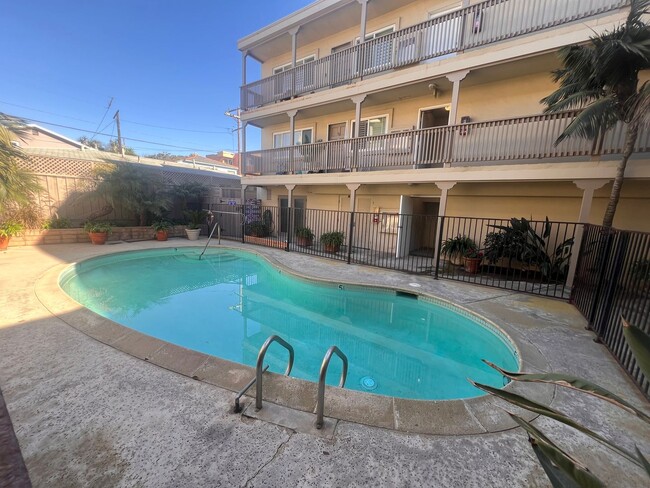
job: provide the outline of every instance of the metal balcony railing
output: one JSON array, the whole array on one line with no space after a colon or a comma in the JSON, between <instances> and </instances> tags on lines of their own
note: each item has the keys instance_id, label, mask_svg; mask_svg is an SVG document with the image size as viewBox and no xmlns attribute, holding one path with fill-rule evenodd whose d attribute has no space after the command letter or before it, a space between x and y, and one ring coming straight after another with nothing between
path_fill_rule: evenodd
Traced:
<instances>
[{"instance_id":1,"label":"metal balcony railing","mask_svg":"<svg viewBox=\"0 0 650 488\"><path fill-rule=\"evenodd\" d=\"M242 154L243 174L258 175L318 173L440 167L446 164L459 167L490 165L581 158L585 159L592 156L620 154L623 150L625 134L624 126L620 124L611 129L595 142L577 137L568 139L557 145L555 141L574 118L575 112L538 115L491 121L398 132L382 135L247 152ZM636 145L636 152L650 152L650 128L646 125L641 128Z\"/></svg>"},{"instance_id":2,"label":"metal balcony railing","mask_svg":"<svg viewBox=\"0 0 650 488\"><path fill-rule=\"evenodd\" d=\"M455 53L534 32L620 8L628 4L628 0L487 0L479 3L354 46L241 87L241 109L246 110L319 90L337 86L370 75Z\"/></svg>"}]
</instances>

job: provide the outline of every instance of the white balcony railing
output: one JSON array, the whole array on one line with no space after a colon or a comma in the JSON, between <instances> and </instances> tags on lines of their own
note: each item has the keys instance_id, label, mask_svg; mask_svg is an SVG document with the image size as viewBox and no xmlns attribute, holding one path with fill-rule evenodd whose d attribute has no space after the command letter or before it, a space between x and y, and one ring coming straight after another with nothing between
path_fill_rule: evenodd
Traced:
<instances>
[{"instance_id":1,"label":"white balcony railing","mask_svg":"<svg viewBox=\"0 0 650 488\"><path fill-rule=\"evenodd\" d=\"M628 0L488 0L369 41L364 42L346 49L241 87L241 108L245 110L346 83L362 77L413 64L537 31L620 8L628 4Z\"/></svg>"},{"instance_id":2,"label":"white balcony railing","mask_svg":"<svg viewBox=\"0 0 650 488\"><path fill-rule=\"evenodd\" d=\"M623 153L625 131L622 123L616 126L595 142L580 138L570 138L555 146L555 141L574 118L576 112L564 112L555 114L549 114L399 132L382 135L301 145L276 149L253 151L242 154L243 174L255 175L294 174L385 170L392 169L441 167L446 164L452 166L479 166L500 164L583 159L599 155L613 155ZM650 131L648 126L642 126L636 145L636 152L650 152Z\"/></svg>"}]
</instances>

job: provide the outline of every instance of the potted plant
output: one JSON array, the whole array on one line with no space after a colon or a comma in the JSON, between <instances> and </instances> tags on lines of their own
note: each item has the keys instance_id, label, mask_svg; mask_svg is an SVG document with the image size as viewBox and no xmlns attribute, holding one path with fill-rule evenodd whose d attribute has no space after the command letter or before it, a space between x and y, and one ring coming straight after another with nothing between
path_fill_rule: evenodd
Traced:
<instances>
[{"instance_id":1,"label":"potted plant","mask_svg":"<svg viewBox=\"0 0 650 488\"><path fill-rule=\"evenodd\" d=\"M325 252L331 253L335 253L339 251L341 246L344 241L344 233L339 231L333 231L321 235L320 240L324 247Z\"/></svg>"},{"instance_id":2,"label":"potted plant","mask_svg":"<svg viewBox=\"0 0 650 488\"><path fill-rule=\"evenodd\" d=\"M310 247L313 243L314 235L310 228L306 227L300 227L295 230L296 240L296 244L303 247Z\"/></svg>"},{"instance_id":3,"label":"potted plant","mask_svg":"<svg viewBox=\"0 0 650 488\"><path fill-rule=\"evenodd\" d=\"M7 249L11 237L18 234L22 231L23 227L20 223L13 221L7 221L0 224L0 251L3 251Z\"/></svg>"},{"instance_id":4,"label":"potted plant","mask_svg":"<svg viewBox=\"0 0 650 488\"><path fill-rule=\"evenodd\" d=\"M264 221L260 220L259 221L255 221L248 223L245 227L245 234L249 236L262 238L270 236L270 230L267 224Z\"/></svg>"},{"instance_id":5,"label":"potted plant","mask_svg":"<svg viewBox=\"0 0 650 488\"><path fill-rule=\"evenodd\" d=\"M104 245L108 237L112 230L112 226L107 222L95 222L89 221L84 225L84 229L88 234L90 238L92 244L97 245Z\"/></svg>"},{"instance_id":6,"label":"potted plant","mask_svg":"<svg viewBox=\"0 0 650 488\"><path fill-rule=\"evenodd\" d=\"M168 238L168 232L172 225L171 223L163 219L156 221L151 225L152 229L156 232L155 236L157 241L166 241Z\"/></svg>"},{"instance_id":7,"label":"potted plant","mask_svg":"<svg viewBox=\"0 0 650 488\"><path fill-rule=\"evenodd\" d=\"M455 237L446 239L443 243L441 249L441 253L446 256L452 264L459 266L463 264L464 257L469 250L477 248L476 244L471 238L460 234Z\"/></svg>"},{"instance_id":8,"label":"potted plant","mask_svg":"<svg viewBox=\"0 0 650 488\"><path fill-rule=\"evenodd\" d=\"M194 241L198 240L201 230L201 225L205 222L208 215L206 211L202 210L186 211L185 214L187 218L188 218L189 222L185 230L188 240Z\"/></svg>"},{"instance_id":9,"label":"potted plant","mask_svg":"<svg viewBox=\"0 0 650 488\"><path fill-rule=\"evenodd\" d=\"M474 274L478 273L481 262L483 258L483 252L478 249L474 247L469 249L465 254L464 259L464 268L467 273Z\"/></svg>"}]
</instances>

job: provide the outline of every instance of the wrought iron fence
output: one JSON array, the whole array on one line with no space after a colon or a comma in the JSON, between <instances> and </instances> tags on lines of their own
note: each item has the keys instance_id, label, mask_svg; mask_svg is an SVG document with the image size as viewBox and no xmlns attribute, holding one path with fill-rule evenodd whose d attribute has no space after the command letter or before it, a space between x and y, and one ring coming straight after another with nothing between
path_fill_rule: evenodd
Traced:
<instances>
[{"instance_id":1,"label":"wrought iron fence","mask_svg":"<svg viewBox=\"0 0 650 488\"><path fill-rule=\"evenodd\" d=\"M522 218L503 219L456 217L441 217L435 268L437 277L559 298L568 298L567 278L572 256L579 251L575 240L579 224L566 222L534 221Z\"/></svg>"},{"instance_id":2,"label":"wrought iron fence","mask_svg":"<svg viewBox=\"0 0 650 488\"><path fill-rule=\"evenodd\" d=\"M329 258L353 264L362 264L412 273L433 275L437 277L559 298L568 298L567 277L571 259L578 246L574 242L579 224L560 222L452 217L384 212L378 213L246 205L242 206L222 206L212 210L224 230L222 237L240 239L244 242ZM482 259L465 262L465 252L473 247ZM453 241L464 240L472 244L461 249L453 248ZM241 211L239 217L231 213Z\"/></svg>"},{"instance_id":3,"label":"wrought iron fence","mask_svg":"<svg viewBox=\"0 0 650 488\"><path fill-rule=\"evenodd\" d=\"M646 396L650 396L650 382L640 370L623 336L621 322L621 317L650 333L650 233L615 230L593 225L586 225L583 233L580 258L578 262L575 280L571 295L571 301L589 322L589 326L597 335L639 386Z\"/></svg>"}]
</instances>

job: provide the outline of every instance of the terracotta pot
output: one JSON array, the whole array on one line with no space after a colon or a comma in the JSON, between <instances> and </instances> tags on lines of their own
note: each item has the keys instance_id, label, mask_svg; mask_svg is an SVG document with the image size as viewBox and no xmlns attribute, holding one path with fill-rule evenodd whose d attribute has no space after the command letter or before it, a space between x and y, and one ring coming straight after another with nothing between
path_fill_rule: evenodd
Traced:
<instances>
[{"instance_id":1,"label":"terracotta pot","mask_svg":"<svg viewBox=\"0 0 650 488\"><path fill-rule=\"evenodd\" d=\"M93 245L104 245L106 242L108 236L108 232L89 232L88 234Z\"/></svg>"},{"instance_id":2,"label":"terracotta pot","mask_svg":"<svg viewBox=\"0 0 650 488\"><path fill-rule=\"evenodd\" d=\"M0 236L0 251L2 251L7 250L10 239L10 237L6 237Z\"/></svg>"},{"instance_id":3,"label":"terracotta pot","mask_svg":"<svg viewBox=\"0 0 650 488\"><path fill-rule=\"evenodd\" d=\"M311 239L304 237L297 236L296 239L296 244L299 246L303 247L307 247L312 246L313 243L313 239Z\"/></svg>"},{"instance_id":4,"label":"terracotta pot","mask_svg":"<svg viewBox=\"0 0 650 488\"><path fill-rule=\"evenodd\" d=\"M332 253L332 254L336 253L340 250L340 246L336 245L326 245L328 244L324 245L324 251L328 253Z\"/></svg>"},{"instance_id":5,"label":"terracotta pot","mask_svg":"<svg viewBox=\"0 0 650 488\"><path fill-rule=\"evenodd\" d=\"M480 264L482 260L482 258L471 258L465 257L464 260L464 268L467 273L474 274L478 273L479 271Z\"/></svg>"},{"instance_id":6,"label":"terracotta pot","mask_svg":"<svg viewBox=\"0 0 650 488\"><path fill-rule=\"evenodd\" d=\"M166 230L158 230L160 231L156 231L156 240L159 241L167 241L168 239L168 231Z\"/></svg>"}]
</instances>

